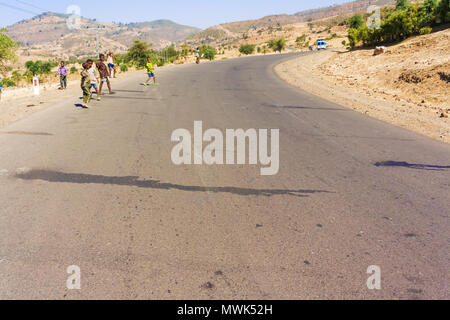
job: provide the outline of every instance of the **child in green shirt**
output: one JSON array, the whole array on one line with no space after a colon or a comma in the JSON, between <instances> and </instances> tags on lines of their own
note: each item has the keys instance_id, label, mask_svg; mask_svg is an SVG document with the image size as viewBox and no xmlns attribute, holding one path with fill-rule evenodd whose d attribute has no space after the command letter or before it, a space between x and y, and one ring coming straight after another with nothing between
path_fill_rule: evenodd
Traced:
<instances>
[{"instance_id":1,"label":"child in green shirt","mask_svg":"<svg viewBox=\"0 0 450 320\"><path fill-rule=\"evenodd\" d=\"M83 92L83 100L84 104L82 104L83 109L84 108L88 108L88 103L90 102L92 95L90 88L91 86L91 82L89 73L88 69L92 68L93 63L91 62L86 62L82 64L83 69L81 73L81 88Z\"/></svg>"},{"instance_id":2,"label":"child in green shirt","mask_svg":"<svg viewBox=\"0 0 450 320\"><path fill-rule=\"evenodd\" d=\"M148 83L153 77L154 85L158 85L158 83L156 81L156 77L154 71L153 63L151 62L151 58L148 58L148 61L146 65L148 76L148 78L144 84L144 86L148 86Z\"/></svg>"}]
</instances>

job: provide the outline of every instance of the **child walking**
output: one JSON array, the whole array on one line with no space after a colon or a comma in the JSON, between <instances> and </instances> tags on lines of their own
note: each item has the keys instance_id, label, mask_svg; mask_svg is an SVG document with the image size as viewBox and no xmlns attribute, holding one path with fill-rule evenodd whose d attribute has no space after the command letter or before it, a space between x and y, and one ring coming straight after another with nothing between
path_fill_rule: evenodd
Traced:
<instances>
[{"instance_id":1,"label":"child walking","mask_svg":"<svg viewBox=\"0 0 450 320\"><path fill-rule=\"evenodd\" d=\"M97 95L97 100L100 100L98 90L99 79L100 79L98 72L94 66L94 61L90 59L86 61L86 62L91 65L91 68L88 69L88 71L90 79L90 90L92 87L94 88Z\"/></svg>"},{"instance_id":2,"label":"child walking","mask_svg":"<svg viewBox=\"0 0 450 320\"><path fill-rule=\"evenodd\" d=\"M91 84L89 73L89 69L91 69L93 63L91 62L86 62L82 64L83 69L81 73L81 88L83 92L83 102L82 107L84 108L88 108L88 103L90 102L92 94L90 90Z\"/></svg>"},{"instance_id":3,"label":"child walking","mask_svg":"<svg viewBox=\"0 0 450 320\"><path fill-rule=\"evenodd\" d=\"M150 56L146 65L148 76L148 78L144 84L144 86L148 86L148 82L153 78L154 84L155 86L159 84L156 81L156 77L154 72L154 68Z\"/></svg>"},{"instance_id":4,"label":"child walking","mask_svg":"<svg viewBox=\"0 0 450 320\"><path fill-rule=\"evenodd\" d=\"M67 73L68 75L67 69L65 66L65 62L63 61L61 61L60 66L58 69L58 70L55 75L56 77L59 73L60 79L60 88L61 90L65 90L67 87Z\"/></svg>"}]
</instances>

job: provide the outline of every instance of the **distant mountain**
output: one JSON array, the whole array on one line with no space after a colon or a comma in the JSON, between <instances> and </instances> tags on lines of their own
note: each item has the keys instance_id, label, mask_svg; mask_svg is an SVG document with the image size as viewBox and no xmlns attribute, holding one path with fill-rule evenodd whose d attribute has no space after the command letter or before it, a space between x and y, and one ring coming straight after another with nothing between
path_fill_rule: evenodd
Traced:
<instances>
[{"instance_id":1,"label":"distant mountain","mask_svg":"<svg viewBox=\"0 0 450 320\"><path fill-rule=\"evenodd\" d=\"M219 45L230 44L246 37L247 33L264 28L279 28L286 25L305 22L310 22L337 16L344 16L362 12L366 12L367 8L372 5L376 5L383 6L393 4L397 0L358 0L339 5L335 5L323 8L302 11L292 15L285 14L268 16L255 20L249 20L222 24L220 25L211 27L187 38L187 43L192 45L207 44Z\"/></svg>"},{"instance_id":2,"label":"distant mountain","mask_svg":"<svg viewBox=\"0 0 450 320\"><path fill-rule=\"evenodd\" d=\"M365 12L369 6L374 5L383 6L391 4L395 4L396 0L356 0L358 1L353 1L339 5L334 5L327 7L302 11L295 14L296 17L300 18L300 22L306 22L318 20L328 18L334 16L344 15L361 12Z\"/></svg>"},{"instance_id":3,"label":"distant mountain","mask_svg":"<svg viewBox=\"0 0 450 320\"><path fill-rule=\"evenodd\" d=\"M8 30L7 34L13 38L24 46L41 48L56 53L68 55L87 55L95 53L95 30L88 29L100 27L103 29L99 31L101 50L113 50L117 52L125 51L132 42L137 39L148 42L153 43L155 48L161 48L184 39L191 34L198 32L200 29L193 27L181 25L169 20L160 20L149 22L131 23L127 24L119 23L107 23L98 21L91 19L81 18L82 30L70 30L67 25L68 15L48 12L32 18L19 22L7 28Z\"/></svg>"}]
</instances>

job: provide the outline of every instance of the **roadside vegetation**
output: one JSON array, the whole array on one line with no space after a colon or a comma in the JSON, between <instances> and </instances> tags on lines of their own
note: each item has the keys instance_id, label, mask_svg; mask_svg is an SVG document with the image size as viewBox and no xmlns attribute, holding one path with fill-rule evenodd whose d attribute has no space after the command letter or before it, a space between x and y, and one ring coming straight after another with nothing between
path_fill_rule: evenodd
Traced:
<instances>
[{"instance_id":1,"label":"roadside vegetation","mask_svg":"<svg viewBox=\"0 0 450 320\"><path fill-rule=\"evenodd\" d=\"M426 0L420 4L416 4L406 0L397 0L395 8L385 8L381 10L381 24L380 28L371 28L366 22L369 16L355 15L346 21L347 24L350 28L348 32L349 47L354 48L360 46L372 46L400 41L414 35L422 35L431 33L434 27L450 22L450 0Z\"/></svg>"}]
</instances>

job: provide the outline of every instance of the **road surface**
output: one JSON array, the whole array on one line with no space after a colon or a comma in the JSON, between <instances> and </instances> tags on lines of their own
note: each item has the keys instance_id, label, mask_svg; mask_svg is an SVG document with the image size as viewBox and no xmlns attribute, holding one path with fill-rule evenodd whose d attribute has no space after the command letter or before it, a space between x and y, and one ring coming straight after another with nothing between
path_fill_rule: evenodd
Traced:
<instances>
[{"instance_id":1,"label":"road surface","mask_svg":"<svg viewBox=\"0 0 450 320\"><path fill-rule=\"evenodd\" d=\"M368 117L288 86L273 73L273 66L287 56L272 55L158 69L160 86L147 88L140 85L145 74L114 83L117 94L93 103L89 111L74 107L79 99L73 98L0 130L0 298L63 299L400 299L449 298L449 260L450 146ZM196 120L203 121L203 128L234 129L280 129L280 172L274 176L261 176L258 165L175 166L171 161L172 131L182 128L192 131ZM67 268L74 265L81 269L81 290L67 290ZM381 290L368 290L368 266L379 266L381 271Z\"/></svg>"}]
</instances>

